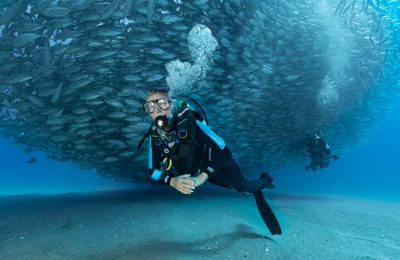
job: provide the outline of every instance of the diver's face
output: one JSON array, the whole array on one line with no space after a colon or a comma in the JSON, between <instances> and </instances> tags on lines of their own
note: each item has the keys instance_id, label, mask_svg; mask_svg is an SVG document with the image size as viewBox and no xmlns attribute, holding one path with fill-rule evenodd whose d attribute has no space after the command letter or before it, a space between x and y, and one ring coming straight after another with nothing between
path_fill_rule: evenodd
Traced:
<instances>
[{"instance_id":1,"label":"diver's face","mask_svg":"<svg viewBox=\"0 0 400 260\"><path fill-rule=\"evenodd\" d=\"M171 108L170 106L166 109L165 110L161 109L157 103L157 100L161 99L166 98L169 100L168 95L167 93L155 93L151 95L146 99L146 102L154 101L154 108L152 112L148 112L151 117L153 121L159 116L168 116L170 112Z\"/></svg>"}]
</instances>

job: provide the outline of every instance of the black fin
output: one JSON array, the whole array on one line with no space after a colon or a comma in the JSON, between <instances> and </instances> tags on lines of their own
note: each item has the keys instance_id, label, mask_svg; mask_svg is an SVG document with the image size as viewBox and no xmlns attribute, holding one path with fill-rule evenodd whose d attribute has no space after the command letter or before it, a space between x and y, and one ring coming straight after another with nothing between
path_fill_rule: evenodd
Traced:
<instances>
[{"instance_id":1,"label":"black fin","mask_svg":"<svg viewBox=\"0 0 400 260\"><path fill-rule=\"evenodd\" d=\"M265 199L263 194L262 191L258 191L253 194L254 195L258 210L264 222L272 235L281 235L282 231L279 223L275 215Z\"/></svg>"}]
</instances>

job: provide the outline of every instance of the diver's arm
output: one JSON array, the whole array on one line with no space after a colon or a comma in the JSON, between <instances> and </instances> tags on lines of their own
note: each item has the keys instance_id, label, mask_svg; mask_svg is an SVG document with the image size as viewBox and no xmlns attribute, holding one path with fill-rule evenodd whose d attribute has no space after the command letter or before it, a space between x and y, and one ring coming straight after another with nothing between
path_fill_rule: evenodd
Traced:
<instances>
[{"instance_id":1,"label":"diver's arm","mask_svg":"<svg viewBox=\"0 0 400 260\"><path fill-rule=\"evenodd\" d=\"M194 180L194 186L196 187L200 186L205 183L208 179L209 177L207 173L203 172L201 172L201 174L196 177L192 177L190 178L193 182Z\"/></svg>"},{"instance_id":2,"label":"diver's arm","mask_svg":"<svg viewBox=\"0 0 400 260\"><path fill-rule=\"evenodd\" d=\"M331 150L329 145L325 142L324 143L324 152L325 156L330 156L331 154Z\"/></svg>"},{"instance_id":3,"label":"diver's arm","mask_svg":"<svg viewBox=\"0 0 400 260\"><path fill-rule=\"evenodd\" d=\"M331 150L330 149L326 149L325 152L325 154L327 157L331 155Z\"/></svg>"}]
</instances>

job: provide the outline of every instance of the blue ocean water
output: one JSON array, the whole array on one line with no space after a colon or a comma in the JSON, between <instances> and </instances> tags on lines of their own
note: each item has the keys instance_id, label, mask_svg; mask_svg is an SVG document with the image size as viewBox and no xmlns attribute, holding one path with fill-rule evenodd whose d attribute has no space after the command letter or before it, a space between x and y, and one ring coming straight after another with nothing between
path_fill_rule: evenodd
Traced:
<instances>
[{"instance_id":1,"label":"blue ocean water","mask_svg":"<svg viewBox=\"0 0 400 260\"><path fill-rule=\"evenodd\" d=\"M385 197L397 195L397 187L399 180L396 174L398 170L396 149L399 145L399 139L395 137L399 130L399 107L390 112L392 117L386 120L380 119L381 130L376 133L370 144L362 144L351 149L351 153L340 155L340 160L334 161L328 169L314 173L304 171L303 165L292 167L270 172L275 178L277 192L320 193L361 194L365 196L376 196ZM83 171L68 162L62 163L46 159L46 155L39 152L34 152L30 154L25 154L22 148L18 148L6 140L0 139L0 151L2 155L0 159L1 170L0 175L0 194L41 193L56 193L131 188L133 184L116 182L97 176L94 170L90 171ZM381 1L392 6L391 13L385 14L384 19L390 17L392 21L397 21L399 12L394 1ZM39 160L32 164L25 163L30 157L35 157ZM397 39L397 28L388 28L393 31L393 40ZM395 68L395 64L386 61L385 66ZM367 4L377 8L371 0ZM340 1L339 8L342 4L347 5L346 1ZM288 77L295 79L297 75L293 75ZM392 25L398 26L398 22ZM348 5L347 10L352 6ZM329 142L329 135L326 140Z\"/></svg>"},{"instance_id":2,"label":"blue ocean water","mask_svg":"<svg viewBox=\"0 0 400 260\"><path fill-rule=\"evenodd\" d=\"M184 78L175 77L164 63L182 66L186 31L200 21L207 24L218 37L221 53L198 93L210 119L223 121L215 129L226 135L234 156L243 160L240 165L244 175L258 176L262 168L274 177L275 190L265 190L266 199L274 213L268 212L268 203L260 201L260 194L247 196L213 186L199 187L192 196L186 196L167 186L155 186L143 192L137 184L100 177L95 170L83 170L69 161L61 162L48 159L45 153L39 151L27 152L0 136L0 259L294 259L400 259L400 166L399 162L400 132L399 72L400 56L400 0L253 1L224 0L124 1L70 0L0 1L0 92L4 98L0 103L0 117L16 123L12 138L42 150L54 150L55 157L65 152L68 158L101 169L103 174L125 177L126 169L145 168L146 149L142 149L143 156L133 156L139 128L148 128L134 108L125 111L123 103L140 108L146 88L175 79L172 85L185 87L196 71L207 71L209 54L200 55ZM314 172L304 171L308 161L276 170L269 169L270 165L283 165L288 145L303 132L312 130L321 127L333 153L339 156L328 168ZM28 72L36 66L13 66L13 62L23 65L26 57L39 64L39 80ZM369 142L348 147L349 143L372 130ZM35 34L23 34L26 28L36 28L39 21L50 28ZM282 228L282 237L270 230L275 214ZM55 73L48 73L60 59L62 64L78 60L66 66L57 66ZM334 143L347 145L348 153L340 153ZM343 21L344 27L358 32L350 38L341 27ZM7 196L20 194L52 194L48 196ZM240 8L245 2L252 3L253 9ZM332 11L341 23L335 21L327 10ZM123 90L115 88L123 78ZM368 120L379 127L369 129ZM222 88L207 88L209 82ZM11 3L18 8L2 8ZM245 169L247 163L258 170ZM266 43L256 48L259 39ZM91 75L83 75L87 66ZM62 5L75 5L71 10ZM266 120L258 120L261 112ZM262 133L269 127L271 134ZM80 48L87 43L90 49ZM337 6L333 12L329 4ZM3 56L12 62L3 62Z\"/></svg>"},{"instance_id":3,"label":"blue ocean water","mask_svg":"<svg viewBox=\"0 0 400 260\"><path fill-rule=\"evenodd\" d=\"M347 195L352 195L371 198L395 200L400 200L400 158L399 154L400 142L399 134L400 132L400 104L397 104L392 111L388 114L389 118L380 120L379 129L372 137L369 143L359 145L351 148L349 154L339 155L341 159L331 162L330 167L321 171L313 172L304 172L304 166L286 168L274 174L278 189L283 192L304 193L329 193ZM334 152L334 147L331 147Z\"/></svg>"},{"instance_id":4,"label":"blue ocean water","mask_svg":"<svg viewBox=\"0 0 400 260\"><path fill-rule=\"evenodd\" d=\"M82 170L69 162L62 162L51 160L46 158L46 154L36 151L28 154L24 152L24 148L17 147L8 140L1 138L0 141L0 195L30 194L30 193L53 194L75 192L81 192L102 191L132 187L132 183L122 183L118 182L98 176L94 170ZM37 162L30 164L25 162L33 157L37 158Z\"/></svg>"},{"instance_id":5,"label":"blue ocean water","mask_svg":"<svg viewBox=\"0 0 400 260\"><path fill-rule=\"evenodd\" d=\"M382 199L400 199L400 174L399 154L400 140L399 136L400 130L400 104L397 104L389 114L387 119L381 119L379 131L375 133L369 143L353 147L348 154L340 155L340 159L332 162L329 168L315 172L304 172L304 166L307 162L302 165L287 167L271 173L275 179L276 187L275 191L285 193L331 194L350 195ZM115 181L98 176L94 170L82 170L69 162L60 162L47 159L45 154L40 152L24 153L23 149L2 138L0 142L0 195L7 195L37 193L55 194L60 193L102 191L120 189L130 189L135 187L133 183ZM36 162L32 164L26 163L32 157L38 158ZM332 147L333 153L336 148Z\"/></svg>"}]
</instances>

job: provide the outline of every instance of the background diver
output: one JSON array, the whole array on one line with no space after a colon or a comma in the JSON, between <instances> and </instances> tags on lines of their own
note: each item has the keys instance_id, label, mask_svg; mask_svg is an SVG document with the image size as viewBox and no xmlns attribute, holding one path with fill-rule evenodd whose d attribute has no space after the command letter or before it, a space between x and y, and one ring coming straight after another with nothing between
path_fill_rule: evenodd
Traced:
<instances>
[{"instance_id":1,"label":"background diver","mask_svg":"<svg viewBox=\"0 0 400 260\"><path fill-rule=\"evenodd\" d=\"M338 160L338 156L334 155L331 155L331 150L329 146L326 142L321 136L323 135L319 133L315 133L311 138L310 136L308 143L305 148L304 153L304 155L308 155L311 159L310 163L305 167L305 170L308 171L311 169L312 171L316 171L318 167L321 169L329 167L330 159Z\"/></svg>"},{"instance_id":2,"label":"background diver","mask_svg":"<svg viewBox=\"0 0 400 260\"><path fill-rule=\"evenodd\" d=\"M148 167L151 178L162 184L169 185L184 194L192 194L196 188L207 181L215 185L227 188L233 188L245 195L252 193L255 197L258 209L264 221L272 234L281 234L281 229L277 220L262 194L262 188L274 189L273 178L267 173L262 173L258 179L247 179L242 175L239 167L232 157L232 153L223 140L207 124L207 117L194 109L193 104L189 105L188 100L177 99L173 104L169 97L166 89L149 91L143 106L144 111L150 115L153 121L148 131L139 143L139 149L145 138L150 135L149 156L149 163Z\"/></svg>"}]
</instances>

